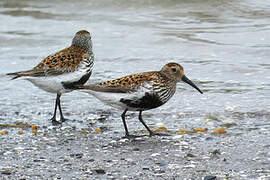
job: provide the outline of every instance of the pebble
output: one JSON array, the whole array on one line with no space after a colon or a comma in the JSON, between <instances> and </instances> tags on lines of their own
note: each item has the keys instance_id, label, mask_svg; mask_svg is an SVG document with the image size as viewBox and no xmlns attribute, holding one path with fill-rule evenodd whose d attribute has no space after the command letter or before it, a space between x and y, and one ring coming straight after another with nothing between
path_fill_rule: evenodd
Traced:
<instances>
[{"instance_id":1,"label":"pebble","mask_svg":"<svg viewBox=\"0 0 270 180\"><path fill-rule=\"evenodd\" d=\"M191 165L184 166L184 168L193 168L197 167L193 164L189 164Z\"/></svg>"},{"instance_id":2,"label":"pebble","mask_svg":"<svg viewBox=\"0 0 270 180\"><path fill-rule=\"evenodd\" d=\"M219 149L217 149L212 152L210 152L214 155L221 155L221 153Z\"/></svg>"},{"instance_id":3,"label":"pebble","mask_svg":"<svg viewBox=\"0 0 270 180\"><path fill-rule=\"evenodd\" d=\"M186 141L182 141L181 140L180 145L184 146L188 146L188 143Z\"/></svg>"},{"instance_id":4,"label":"pebble","mask_svg":"<svg viewBox=\"0 0 270 180\"><path fill-rule=\"evenodd\" d=\"M109 144L116 144L118 142L114 140L113 140L109 142L111 143Z\"/></svg>"},{"instance_id":5,"label":"pebble","mask_svg":"<svg viewBox=\"0 0 270 180\"><path fill-rule=\"evenodd\" d=\"M155 153L151 154L151 157L160 156L160 154L158 153Z\"/></svg>"},{"instance_id":6,"label":"pebble","mask_svg":"<svg viewBox=\"0 0 270 180\"><path fill-rule=\"evenodd\" d=\"M180 169L182 167L178 164L169 164L168 167L168 169Z\"/></svg>"},{"instance_id":7,"label":"pebble","mask_svg":"<svg viewBox=\"0 0 270 180\"><path fill-rule=\"evenodd\" d=\"M70 157L74 157L79 159L83 157L83 153L78 153L76 154L70 154Z\"/></svg>"},{"instance_id":8,"label":"pebble","mask_svg":"<svg viewBox=\"0 0 270 180\"><path fill-rule=\"evenodd\" d=\"M133 151L140 151L140 149L138 148L134 148Z\"/></svg>"},{"instance_id":9,"label":"pebble","mask_svg":"<svg viewBox=\"0 0 270 180\"><path fill-rule=\"evenodd\" d=\"M192 157L190 158L196 157L196 156L190 153L189 153L185 156L188 157Z\"/></svg>"},{"instance_id":10,"label":"pebble","mask_svg":"<svg viewBox=\"0 0 270 180\"><path fill-rule=\"evenodd\" d=\"M120 139L119 142L124 143L124 142L128 142L130 140L126 138L123 139Z\"/></svg>"},{"instance_id":11,"label":"pebble","mask_svg":"<svg viewBox=\"0 0 270 180\"><path fill-rule=\"evenodd\" d=\"M206 176L205 175L204 180L216 180L218 178L215 176L210 176L212 175L208 176Z\"/></svg>"},{"instance_id":12,"label":"pebble","mask_svg":"<svg viewBox=\"0 0 270 180\"><path fill-rule=\"evenodd\" d=\"M95 169L94 171L98 174L105 174L105 170L103 169Z\"/></svg>"},{"instance_id":13,"label":"pebble","mask_svg":"<svg viewBox=\"0 0 270 180\"><path fill-rule=\"evenodd\" d=\"M57 138L53 138L55 137L51 138L43 137L43 141L53 141L59 139Z\"/></svg>"},{"instance_id":14,"label":"pebble","mask_svg":"<svg viewBox=\"0 0 270 180\"><path fill-rule=\"evenodd\" d=\"M165 162L161 162L158 164L162 167L167 165L167 163Z\"/></svg>"},{"instance_id":15,"label":"pebble","mask_svg":"<svg viewBox=\"0 0 270 180\"><path fill-rule=\"evenodd\" d=\"M172 139L179 139L183 138L183 135L175 135L177 136L173 136Z\"/></svg>"},{"instance_id":16,"label":"pebble","mask_svg":"<svg viewBox=\"0 0 270 180\"><path fill-rule=\"evenodd\" d=\"M208 137L204 139L207 141L211 141L215 139L212 137Z\"/></svg>"},{"instance_id":17,"label":"pebble","mask_svg":"<svg viewBox=\"0 0 270 180\"><path fill-rule=\"evenodd\" d=\"M70 126L66 126L64 127L59 128L63 131L66 130L72 130L74 128Z\"/></svg>"},{"instance_id":18,"label":"pebble","mask_svg":"<svg viewBox=\"0 0 270 180\"><path fill-rule=\"evenodd\" d=\"M13 149L18 152L22 152L25 148L21 147L17 147Z\"/></svg>"},{"instance_id":19,"label":"pebble","mask_svg":"<svg viewBox=\"0 0 270 180\"><path fill-rule=\"evenodd\" d=\"M141 169L146 170L150 170L150 168L148 167L144 167Z\"/></svg>"},{"instance_id":20,"label":"pebble","mask_svg":"<svg viewBox=\"0 0 270 180\"><path fill-rule=\"evenodd\" d=\"M11 175L12 174L12 170L7 168L2 169L1 172L0 170L1 174L6 175Z\"/></svg>"}]
</instances>

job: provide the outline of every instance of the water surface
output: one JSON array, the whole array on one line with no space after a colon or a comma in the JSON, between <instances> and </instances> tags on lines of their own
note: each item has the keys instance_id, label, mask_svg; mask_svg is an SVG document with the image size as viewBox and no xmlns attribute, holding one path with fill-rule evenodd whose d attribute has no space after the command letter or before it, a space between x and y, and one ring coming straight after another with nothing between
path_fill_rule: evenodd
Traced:
<instances>
[{"instance_id":1,"label":"water surface","mask_svg":"<svg viewBox=\"0 0 270 180\"><path fill-rule=\"evenodd\" d=\"M254 144L250 151L255 154L258 148L267 147L268 154L264 157L269 163L270 122L270 63L269 59L270 53L270 1L242 0L223 0L219 1L211 0L184 0L180 1L172 0L120 0L116 1L110 0L93 1L83 0L79 2L71 1L51 1L1 0L0 5L0 57L1 65L0 74L16 71L25 70L31 68L48 55L69 45L75 32L81 29L85 29L91 32L94 47L95 61L94 73L91 78L90 82L97 82L119 77L129 74L146 71L158 70L165 64L173 61L181 64L185 69L186 76L195 82L205 93L201 95L197 91L185 84L179 82L175 96L165 105L157 109L145 112L145 121L153 127L162 125L174 130L182 128L190 129L200 127L206 127L212 130L220 127L222 123L234 122L238 125L228 130L234 135L240 133L246 144L239 150L244 151L249 143ZM0 117L1 123L12 123L16 121L24 121L40 125L50 125L48 119L52 114L55 96L40 90L28 82L22 81L10 81L5 77L0 77ZM106 124L114 130L124 133L119 111L104 105L89 95L77 92L73 92L62 96L63 110L71 120L67 125L73 125L80 128L88 125L87 119L106 114L107 119ZM136 119L137 115L132 113L128 122L130 129L142 128ZM219 121L207 120L208 115L215 115ZM242 140L237 139L232 143L236 146ZM264 167L265 165L255 163L253 167Z\"/></svg>"}]
</instances>

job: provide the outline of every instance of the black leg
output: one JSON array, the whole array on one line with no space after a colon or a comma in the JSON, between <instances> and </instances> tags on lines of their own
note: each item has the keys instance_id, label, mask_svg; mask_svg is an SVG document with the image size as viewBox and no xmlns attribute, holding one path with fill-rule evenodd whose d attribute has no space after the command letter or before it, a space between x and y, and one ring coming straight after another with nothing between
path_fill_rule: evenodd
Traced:
<instances>
[{"instance_id":1,"label":"black leg","mask_svg":"<svg viewBox=\"0 0 270 180\"><path fill-rule=\"evenodd\" d=\"M150 136L155 135L153 133L143 120L142 117L142 111L140 111L139 114L139 119L140 121L149 132L149 134Z\"/></svg>"},{"instance_id":2,"label":"black leg","mask_svg":"<svg viewBox=\"0 0 270 180\"><path fill-rule=\"evenodd\" d=\"M60 111L60 114L62 114L61 111L62 113L61 108L61 106L59 107L61 94L57 94L55 102L55 106L53 116L51 119L53 125L58 125L62 123L57 121L56 120L56 115L57 107L58 107Z\"/></svg>"},{"instance_id":3,"label":"black leg","mask_svg":"<svg viewBox=\"0 0 270 180\"><path fill-rule=\"evenodd\" d=\"M60 120L61 122L65 122L66 120L63 115L61 107L61 101L60 100L61 94L57 94L58 102L58 106L60 113Z\"/></svg>"},{"instance_id":4,"label":"black leg","mask_svg":"<svg viewBox=\"0 0 270 180\"><path fill-rule=\"evenodd\" d=\"M58 105L58 100L59 102L58 97L58 95L57 95L55 103L55 107L53 117L49 120L51 120L53 125L56 125L60 123L57 121L56 120L56 113Z\"/></svg>"},{"instance_id":5,"label":"black leg","mask_svg":"<svg viewBox=\"0 0 270 180\"><path fill-rule=\"evenodd\" d=\"M126 134L126 137L129 137L130 136L128 130L127 125L125 119L125 115L128 109L124 109L126 110L121 114L123 115L121 115L124 126Z\"/></svg>"}]
</instances>

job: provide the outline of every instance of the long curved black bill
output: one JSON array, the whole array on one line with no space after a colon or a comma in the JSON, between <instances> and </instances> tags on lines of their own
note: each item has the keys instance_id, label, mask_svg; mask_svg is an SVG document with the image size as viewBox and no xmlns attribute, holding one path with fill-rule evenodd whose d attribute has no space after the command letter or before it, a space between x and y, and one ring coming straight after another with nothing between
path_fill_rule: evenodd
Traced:
<instances>
[{"instance_id":1,"label":"long curved black bill","mask_svg":"<svg viewBox=\"0 0 270 180\"><path fill-rule=\"evenodd\" d=\"M202 95L204 93L190 80L184 75L182 78L182 81L188 84L199 91Z\"/></svg>"}]
</instances>

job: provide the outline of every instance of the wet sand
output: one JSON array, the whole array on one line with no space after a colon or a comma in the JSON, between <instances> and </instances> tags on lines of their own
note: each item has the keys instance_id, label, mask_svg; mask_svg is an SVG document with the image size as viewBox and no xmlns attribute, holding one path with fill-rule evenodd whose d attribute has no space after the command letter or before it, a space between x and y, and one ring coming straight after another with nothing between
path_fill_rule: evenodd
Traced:
<instances>
[{"instance_id":1,"label":"wet sand","mask_svg":"<svg viewBox=\"0 0 270 180\"><path fill-rule=\"evenodd\" d=\"M38 126L37 134L33 135L31 127L14 127L0 126L0 163L0 179L204 179L270 179L270 126L269 122L270 70L269 57L270 37L269 26L270 4L266 1L245 0L231 1L198 0L186 1L162 0L139 1L83 0L79 2L59 0L55 1L1 0L0 5L0 20L2 24L0 30L0 124L13 125L20 122ZM153 130L164 127L170 130L163 133L171 135L162 137L144 137L134 140L123 139L124 130L120 117L121 112L104 105L89 95L73 91L62 96L62 104L64 114L69 120L60 127L53 127L48 119L53 115L55 96L45 92L24 81L12 81L3 74L28 69L36 65L48 55L70 45L73 34L81 29L85 29L91 32L95 57L95 64L93 74L89 82L98 82L120 77L129 74L160 69L165 64L172 61L182 64L186 74L204 92L203 96L184 83L179 83L174 97L166 104L160 108L144 112L142 117ZM127 122L132 134L147 135L137 118L138 113L129 113ZM226 134L211 134L219 128L225 128ZM206 132L191 133L197 128L209 128ZM102 132L95 132L98 127ZM22 129L24 134L17 134Z\"/></svg>"}]
</instances>

